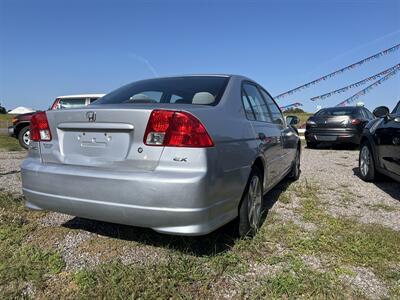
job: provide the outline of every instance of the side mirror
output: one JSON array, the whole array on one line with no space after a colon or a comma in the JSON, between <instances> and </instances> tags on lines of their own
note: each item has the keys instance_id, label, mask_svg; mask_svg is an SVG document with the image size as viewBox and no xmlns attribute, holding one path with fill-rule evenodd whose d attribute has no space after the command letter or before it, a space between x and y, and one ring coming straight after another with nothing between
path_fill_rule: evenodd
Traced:
<instances>
[{"instance_id":1,"label":"side mirror","mask_svg":"<svg viewBox=\"0 0 400 300\"><path fill-rule=\"evenodd\" d=\"M390 113L389 109L385 106L380 106L376 108L375 108L373 112L374 116L376 116L378 118L382 118L387 117Z\"/></svg>"},{"instance_id":2,"label":"side mirror","mask_svg":"<svg viewBox=\"0 0 400 300\"><path fill-rule=\"evenodd\" d=\"M299 119L297 116L287 116L286 119L287 124L291 126L294 126L298 124L300 120Z\"/></svg>"}]
</instances>

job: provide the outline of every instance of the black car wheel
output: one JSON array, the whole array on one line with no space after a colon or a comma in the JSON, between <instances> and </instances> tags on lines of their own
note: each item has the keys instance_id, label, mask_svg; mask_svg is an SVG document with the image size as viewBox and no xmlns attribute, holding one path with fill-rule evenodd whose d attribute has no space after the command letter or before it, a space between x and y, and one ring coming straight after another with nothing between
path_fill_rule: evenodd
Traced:
<instances>
[{"instance_id":1,"label":"black car wheel","mask_svg":"<svg viewBox=\"0 0 400 300\"><path fill-rule=\"evenodd\" d=\"M360 176L364 181L368 181L369 182L374 180L376 175L374 158L372 153L371 148L368 142L364 142L361 146L360 148L359 159L359 166Z\"/></svg>"},{"instance_id":2,"label":"black car wheel","mask_svg":"<svg viewBox=\"0 0 400 300\"><path fill-rule=\"evenodd\" d=\"M30 139L30 135L29 126L25 126L27 127L22 128L19 133L18 135L18 139L20 144L23 148L28 149L29 147Z\"/></svg>"},{"instance_id":3,"label":"black car wheel","mask_svg":"<svg viewBox=\"0 0 400 300\"><path fill-rule=\"evenodd\" d=\"M239 221L238 232L240 237L254 236L258 230L261 224L262 209L263 189L263 180L261 172L258 168L253 168L248 181L239 210Z\"/></svg>"}]
</instances>

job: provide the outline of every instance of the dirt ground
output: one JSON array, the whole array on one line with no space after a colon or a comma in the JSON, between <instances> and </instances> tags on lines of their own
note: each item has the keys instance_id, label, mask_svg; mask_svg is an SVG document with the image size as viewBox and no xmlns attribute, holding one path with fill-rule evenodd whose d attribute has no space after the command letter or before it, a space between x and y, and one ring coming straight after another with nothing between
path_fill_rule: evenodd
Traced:
<instances>
[{"instance_id":1,"label":"dirt ground","mask_svg":"<svg viewBox=\"0 0 400 300\"><path fill-rule=\"evenodd\" d=\"M22 289L24 296L45 298L55 291L51 283L57 278L65 284L56 291L62 296L85 293L85 285L76 281L76 274L88 270L97 270L104 265L117 261L130 268L151 268L158 265L173 264L176 259L188 258L195 264L201 262L202 273L218 273L214 279L202 278L207 284L206 291L199 287L195 291L186 287L181 290L194 298L211 297L219 298L290 297L303 298L336 295L354 298L376 298L400 297L400 270L399 249L391 244L400 241L400 184L386 178L375 183L364 183L358 176L358 150L319 149L315 150L303 148L301 166L302 171L300 180L294 183L286 180L265 196L265 220L261 230L252 241L237 241L229 237L229 229L223 228L207 237L195 238L172 237L156 233L150 230L88 220L52 212L28 212L34 215L35 228L24 237L23 243L59 253L64 264L61 273L47 277L47 286L36 287L28 280ZM0 189L3 194L11 194L17 198L21 196L21 185L19 167L26 152L0 152ZM224 262L235 257L235 262L219 273L214 268L215 257ZM305 285L317 289L313 294L307 290L301 290ZM339 283L340 289L346 290L343 294L335 288ZM325 279L315 288L319 278ZM110 291L104 291L106 297L111 295ZM101 285L101 277L97 277L97 283ZM178 287L183 282L176 279Z\"/></svg>"}]
</instances>

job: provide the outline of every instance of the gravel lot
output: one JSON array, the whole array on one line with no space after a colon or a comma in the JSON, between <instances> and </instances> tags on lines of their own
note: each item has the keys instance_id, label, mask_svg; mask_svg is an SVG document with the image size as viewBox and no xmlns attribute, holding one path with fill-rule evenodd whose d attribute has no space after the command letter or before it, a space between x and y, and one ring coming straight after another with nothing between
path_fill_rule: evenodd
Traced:
<instances>
[{"instance_id":1,"label":"gravel lot","mask_svg":"<svg viewBox=\"0 0 400 300\"><path fill-rule=\"evenodd\" d=\"M39 219L41 230L26 239L33 241L38 240L41 245L59 251L65 262L65 271L75 271L87 267L91 268L101 263L118 258L125 264L144 265L153 265L171 259L171 247L180 249L174 238L154 233L150 230L87 220L57 213L49 212ZM311 150L304 147L302 158L302 172L300 180L294 184L298 187L311 185L317 188L324 208L331 216L349 218L361 224L379 224L387 228L400 232L400 184L389 179L384 179L376 183L364 183L358 176L358 151L325 149ZM303 228L304 232L313 232L318 227L312 222L306 221L298 212L300 200L293 191L283 196L288 185L285 181L267 195L267 209L285 222L291 222ZM347 266L352 270L351 274L343 274L340 278L353 289L359 291L364 298L384 298L388 296L388 287L368 268L360 266ZM26 152L0 152L0 190L21 196L21 186L19 166ZM216 284L218 297L227 298L238 296L233 288L240 282L268 274L272 276L285 266L281 264L267 265L248 261L248 271L245 275L232 276L221 278ZM314 255L303 255L302 259L306 265L315 270L324 270L334 258L325 256L322 252ZM278 244L273 247L274 255L282 255L291 251ZM400 273L400 264L392 267ZM51 237L45 237L47 230L51 230ZM226 287L221 289L219 283Z\"/></svg>"}]
</instances>

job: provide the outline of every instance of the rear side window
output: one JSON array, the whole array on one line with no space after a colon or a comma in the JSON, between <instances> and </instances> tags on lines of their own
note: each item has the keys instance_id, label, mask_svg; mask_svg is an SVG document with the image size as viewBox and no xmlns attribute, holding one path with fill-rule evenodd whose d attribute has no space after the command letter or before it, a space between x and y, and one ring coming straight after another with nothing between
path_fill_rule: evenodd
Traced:
<instances>
[{"instance_id":1,"label":"rear side window","mask_svg":"<svg viewBox=\"0 0 400 300\"><path fill-rule=\"evenodd\" d=\"M248 108L246 108L246 100L252 109L254 116L257 121L268 122L272 122L269 111L268 110L267 105L260 93L255 85L246 83L243 85L242 98L246 112L246 116L247 114Z\"/></svg>"},{"instance_id":2,"label":"rear side window","mask_svg":"<svg viewBox=\"0 0 400 300\"><path fill-rule=\"evenodd\" d=\"M152 79L135 82L122 87L104 96L95 103L98 104L108 104L129 103L133 104L148 103L190 104L201 105L217 105L224 92L230 77L212 76L189 76L185 77L176 77Z\"/></svg>"},{"instance_id":3,"label":"rear side window","mask_svg":"<svg viewBox=\"0 0 400 300\"><path fill-rule=\"evenodd\" d=\"M86 105L86 98L60 98L57 107L57 109L66 109L77 108L82 107Z\"/></svg>"}]
</instances>

